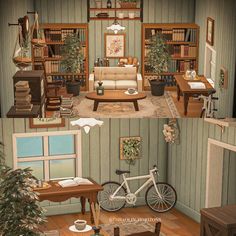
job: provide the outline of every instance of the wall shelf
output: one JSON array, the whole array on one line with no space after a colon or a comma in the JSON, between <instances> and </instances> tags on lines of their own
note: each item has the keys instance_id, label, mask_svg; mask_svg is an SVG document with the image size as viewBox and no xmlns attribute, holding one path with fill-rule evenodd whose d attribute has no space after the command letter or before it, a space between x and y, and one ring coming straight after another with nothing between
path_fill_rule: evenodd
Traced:
<instances>
[{"instance_id":1,"label":"wall shelf","mask_svg":"<svg viewBox=\"0 0 236 236\"><path fill-rule=\"evenodd\" d=\"M209 123L220 126L221 127L236 127L236 118L232 118L218 119L209 118L205 118L204 120Z\"/></svg>"},{"instance_id":2,"label":"wall shelf","mask_svg":"<svg viewBox=\"0 0 236 236\"><path fill-rule=\"evenodd\" d=\"M133 21L139 21L143 22L143 0L138 1L138 5L137 8L124 8L118 7L118 5L116 5L116 7L111 8L107 8L105 7L107 2L106 0L102 0L102 7L100 8L96 8L94 4L95 3L90 0L87 0L87 20L88 22L98 20L96 21L101 21L114 20L115 18L114 13L117 12L131 12L140 13L138 14L134 14L137 16L133 18L126 17L122 18L116 18L120 21L124 20ZM111 12L113 16L107 17L101 17L93 16L98 12L102 13Z\"/></svg>"}]
</instances>

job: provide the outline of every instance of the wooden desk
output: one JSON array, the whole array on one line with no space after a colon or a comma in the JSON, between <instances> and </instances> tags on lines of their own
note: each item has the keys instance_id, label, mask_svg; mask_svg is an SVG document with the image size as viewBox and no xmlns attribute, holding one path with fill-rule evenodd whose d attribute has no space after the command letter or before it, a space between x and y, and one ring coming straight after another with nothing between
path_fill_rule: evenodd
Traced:
<instances>
[{"instance_id":1,"label":"wooden desk","mask_svg":"<svg viewBox=\"0 0 236 236\"><path fill-rule=\"evenodd\" d=\"M230 205L232 206L219 207L204 209L201 210L201 236L235 236L236 234L236 205Z\"/></svg>"},{"instance_id":2,"label":"wooden desk","mask_svg":"<svg viewBox=\"0 0 236 236\"><path fill-rule=\"evenodd\" d=\"M69 187L63 188L57 183L59 182L51 181L48 183L52 186L50 188L42 190L36 190L39 194L39 201L43 201L46 200L54 202L62 202L67 200L73 197L76 198L80 198L82 210L82 214L85 214L85 206L86 200L87 198L90 204L90 211L92 224L94 221L91 209L91 204L97 202L97 196L98 192L103 190L103 187L91 179L88 179L95 184L91 185L82 185L74 187Z\"/></svg>"},{"instance_id":3,"label":"wooden desk","mask_svg":"<svg viewBox=\"0 0 236 236\"><path fill-rule=\"evenodd\" d=\"M38 105L33 105L33 107L31 111L25 112L27 111L22 112L16 111L16 107L14 106L12 106L10 110L8 112L6 116L8 117L6 118L36 118L40 116L40 106Z\"/></svg>"},{"instance_id":4,"label":"wooden desk","mask_svg":"<svg viewBox=\"0 0 236 236\"><path fill-rule=\"evenodd\" d=\"M178 101L180 100L180 96L183 96L184 102L184 114L187 115L188 106L189 100L189 98L195 96L195 95L200 96L200 95L209 96L212 94L214 94L216 91L207 80L205 77L201 76L199 81L194 81L197 82L201 82L205 84L206 88L207 89L191 89L188 83L192 81L185 80L183 77L183 75L176 75L175 78L177 85L177 97Z\"/></svg>"}]
</instances>

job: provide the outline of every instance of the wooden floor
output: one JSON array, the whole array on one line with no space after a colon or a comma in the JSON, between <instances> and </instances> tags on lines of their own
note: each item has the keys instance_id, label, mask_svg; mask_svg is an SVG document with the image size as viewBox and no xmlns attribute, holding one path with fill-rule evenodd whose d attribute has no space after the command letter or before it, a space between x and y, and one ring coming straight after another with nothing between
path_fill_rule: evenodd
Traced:
<instances>
[{"instance_id":1,"label":"wooden floor","mask_svg":"<svg viewBox=\"0 0 236 236\"><path fill-rule=\"evenodd\" d=\"M177 94L175 91L171 91L171 95L175 104L176 107L181 117L185 118L200 118L202 106L203 106L203 102L196 99L190 98L189 104L188 107L188 113L186 117L184 114L184 107L183 98L182 96L179 102L177 99ZM54 112L47 111L46 113L46 117L50 117L54 115L53 114ZM66 93L65 88L63 88L59 91L59 95L65 94Z\"/></svg>"},{"instance_id":2,"label":"wooden floor","mask_svg":"<svg viewBox=\"0 0 236 236\"><path fill-rule=\"evenodd\" d=\"M118 223L119 220L126 218L131 219L129 218L141 219L139 218L147 219L151 219L160 218L162 223L161 228L161 232L166 236L200 236L200 225L183 214L174 209L171 212L159 214L152 211L147 207L138 207L136 208L127 208L120 211L116 213L112 213L102 212L101 215L101 219L100 224ZM78 219L82 219L87 220L88 224L91 224L90 219L90 215L91 214L87 213L83 216L80 214L61 215L57 216L52 216L48 217L48 221L42 230L54 230L58 229L60 232L60 236L67 236L71 235L72 236L76 235L85 236L91 236L91 231L87 233L79 233L81 234L71 232L68 230L69 226L73 225L73 222ZM109 236L104 232L102 232L104 236Z\"/></svg>"}]
</instances>

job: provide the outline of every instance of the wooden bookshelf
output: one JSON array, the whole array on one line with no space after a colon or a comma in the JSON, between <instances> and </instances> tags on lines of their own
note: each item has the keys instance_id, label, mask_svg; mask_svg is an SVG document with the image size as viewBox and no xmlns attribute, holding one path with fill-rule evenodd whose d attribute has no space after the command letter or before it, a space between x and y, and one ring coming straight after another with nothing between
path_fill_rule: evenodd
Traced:
<instances>
[{"instance_id":1,"label":"wooden bookshelf","mask_svg":"<svg viewBox=\"0 0 236 236\"><path fill-rule=\"evenodd\" d=\"M119 7L119 1L117 1L117 5L115 6L114 7L114 2L111 3L113 4L112 8L106 8L107 0L102 0L102 7L97 9L93 0L87 0L87 5L88 13L87 11L88 19L88 23L89 21L93 21L102 20L100 21L107 20L115 20L115 12L117 12L117 18L119 12L123 12L126 16L123 18L118 18L119 21L125 20L130 21L139 21L143 22L143 1L145 0L139 0L137 3L137 7L135 8L123 8ZM99 17L96 15L100 13L108 13L108 17ZM130 18L126 15L130 12L136 13L134 14L137 15L133 18Z\"/></svg>"},{"instance_id":2,"label":"wooden bookshelf","mask_svg":"<svg viewBox=\"0 0 236 236\"><path fill-rule=\"evenodd\" d=\"M57 23L53 24L49 23L50 24L41 24L39 28L43 31L46 42L46 47L42 48L32 47L32 53L33 69L40 69L43 60L45 62L46 72L47 79L52 80L65 79L72 74L70 74L63 71L60 65L62 58L60 53L62 45L64 45L64 39L67 34L73 33L77 33L81 41L84 57L82 70L75 74L79 77L84 77L86 82L84 87L80 88L83 90L88 90L89 66L89 60L88 55L89 57L88 46L88 24L63 24Z\"/></svg>"},{"instance_id":3,"label":"wooden bookshelf","mask_svg":"<svg viewBox=\"0 0 236 236\"><path fill-rule=\"evenodd\" d=\"M166 90L171 90L175 89L175 84L174 75L180 75L185 74L185 71L191 67L198 73L199 46L199 26L195 24L180 23L176 24L166 23L168 24L142 24L142 68L143 84L144 90L150 90L150 86L148 80L156 77L158 75L151 71L145 63L147 58L148 50L150 44L150 40L153 35L159 33L163 35L166 39L166 44L168 45L171 56L171 61L167 71L160 75L166 80L167 84Z\"/></svg>"}]
</instances>

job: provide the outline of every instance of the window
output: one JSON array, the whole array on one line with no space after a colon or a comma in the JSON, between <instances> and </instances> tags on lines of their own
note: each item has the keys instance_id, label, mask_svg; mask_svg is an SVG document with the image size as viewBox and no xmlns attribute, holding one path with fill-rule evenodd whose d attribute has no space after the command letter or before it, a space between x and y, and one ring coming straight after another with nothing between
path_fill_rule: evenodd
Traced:
<instances>
[{"instance_id":1,"label":"window","mask_svg":"<svg viewBox=\"0 0 236 236\"><path fill-rule=\"evenodd\" d=\"M204 70L204 74L207 79L212 86L215 87L216 73L216 52L210 45L206 44L205 51L205 59Z\"/></svg>"},{"instance_id":2,"label":"window","mask_svg":"<svg viewBox=\"0 0 236 236\"><path fill-rule=\"evenodd\" d=\"M13 147L14 165L14 169L19 168L25 168L29 167L33 170L33 174L39 179L43 179L47 181L52 179L69 178L69 177L82 176L82 171L81 164L82 166L81 155L81 135L80 131L61 131L53 132L13 134Z\"/></svg>"}]
</instances>

